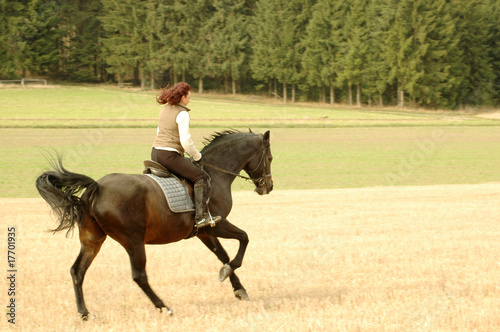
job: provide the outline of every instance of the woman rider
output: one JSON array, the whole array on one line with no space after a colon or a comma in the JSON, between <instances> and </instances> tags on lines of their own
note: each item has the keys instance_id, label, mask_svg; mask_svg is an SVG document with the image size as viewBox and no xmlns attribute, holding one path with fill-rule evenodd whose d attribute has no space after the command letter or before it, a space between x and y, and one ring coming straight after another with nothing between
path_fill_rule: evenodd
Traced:
<instances>
[{"instance_id":1,"label":"woman rider","mask_svg":"<svg viewBox=\"0 0 500 332\"><path fill-rule=\"evenodd\" d=\"M189 113L190 109L186 107L190 101L190 88L189 84L183 82L179 82L168 90L168 86L161 91L157 98L158 103L164 105L159 114L158 126L156 139L154 141L151 155L151 159L161 164L174 174L189 180L194 184L195 216L196 228L204 227L208 225L213 226L222 219L219 215L210 217L208 213L207 204L209 199L208 176L203 170L188 159L183 157L185 152L191 156L196 161L200 163L202 156L193 143L190 132L190 118Z\"/></svg>"}]
</instances>

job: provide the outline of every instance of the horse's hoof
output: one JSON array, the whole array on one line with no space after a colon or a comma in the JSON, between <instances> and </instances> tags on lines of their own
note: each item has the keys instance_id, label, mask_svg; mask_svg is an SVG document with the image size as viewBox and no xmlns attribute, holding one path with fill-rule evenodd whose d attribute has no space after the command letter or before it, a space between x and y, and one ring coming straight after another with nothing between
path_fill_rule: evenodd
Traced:
<instances>
[{"instance_id":1,"label":"horse's hoof","mask_svg":"<svg viewBox=\"0 0 500 332\"><path fill-rule=\"evenodd\" d=\"M87 321L89 317L89 315L87 314L82 314L81 318L83 321Z\"/></svg>"},{"instance_id":2,"label":"horse's hoof","mask_svg":"<svg viewBox=\"0 0 500 332\"><path fill-rule=\"evenodd\" d=\"M225 264L221 269L219 273L219 281L222 282L229 277L232 273L233 272L232 269L229 264Z\"/></svg>"},{"instance_id":3,"label":"horse's hoof","mask_svg":"<svg viewBox=\"0 0 500 332\"><path fill-rule=\"evenodd\" d=\"M166 309L166 315L171 316L173 316L174 312L173 309L167 308L166 307L167 311ZM163 311L162 309L164 308L158 308L158 309L160 312L161 314Z\"/></svg>"},{"instance_id":4,"label":"horse's hoof","mask_svg":"<svg viewBox=\"0 0 500 332\"><path fill-rule=\"evenodd\" d=\"M239 299L239 300L243 300L248 301L250 300L245 289L241 289L234 291L234 293L235 297Z\"/></svg>"}]
</instances>

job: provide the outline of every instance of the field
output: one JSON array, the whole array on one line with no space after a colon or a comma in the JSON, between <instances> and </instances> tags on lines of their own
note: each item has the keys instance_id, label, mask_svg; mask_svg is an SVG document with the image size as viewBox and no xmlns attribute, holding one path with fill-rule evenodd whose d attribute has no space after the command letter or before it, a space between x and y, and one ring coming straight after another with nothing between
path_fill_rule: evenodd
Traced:
<instances>
[{"instance_id":1,"label":"field","mask_svg":"<svg viewBox=\"0 0 500 332\"><path fill-rule=\"evenodd\" d=\"M182 331L500 331L500 265L498 261L500 226L500 148L500 119L465 113L336 108L314 105L282 106L269 101L244 97L232 101L221 96L195 96L193 100L193 138L198 147L212 132L230 127L261 132L270 128L275 189L268 197L255 195L249 182L234 182L234 208L229 219L250 234L250 242L243 265L238 274L251 299L248 303L235 300L229 283L216 280L220 262L196 239L163 246L149 246L147 271L152 288L176 312L172 318L158 312L130 277L130 268L126 251L109 238L86 275L84 291L91 318L85 323L78 318L69 269L80 250L77 233L70 239L44 231L55 226L46 204L37 196L33 180L47 165L44 157L54 149L63 153L68 169L97 178L112 172L139 173L142 161L149 157L157 110L152 93L103 87L66 87L42 89L0 89L1 151L0 235L2 252L7 252L7 226L16 225L18 269L16 329L23 331ZM232 257L237 247L236 241L222 241ZM7 295L8 280L1 277L0 291ZM0 329L15 329L3 318ZM38 101L25 106L29 97Z\"/></svg>"},{"instance_id":2,"label":"field","mask_svg":"<svg viewBox=\"0 0 500 332\"><path fill-rule=\"evenodd\" d=\"M104 330L151 331L492 331L500 329L499 251L500 184L483 184L324 190L278 190L263 198L246 190L237 192L231 220L249 233L250 245L239 275L251 298L250 303L235 300L229 282L220 283L216 278L221 263L198 241L193 239L165 246L148 246L148 270L151 286L165 302L175 310L173 318L160 314L132 280L127 255L117 243L108 239L87 274L84 286L87 304L92 314L88 322L81 322L77 314L69 269L79 250L77 236L68 240L61 234L53 236L42 231L53 225L42 199L1 199L3 224L17 224L19 243L19 303L17 327L24 331L100 331ZM234 241L223 241L233 255L236 249ZM1 290L7 289L6 280L2 277Z\"/></svg>"}]
</instances>

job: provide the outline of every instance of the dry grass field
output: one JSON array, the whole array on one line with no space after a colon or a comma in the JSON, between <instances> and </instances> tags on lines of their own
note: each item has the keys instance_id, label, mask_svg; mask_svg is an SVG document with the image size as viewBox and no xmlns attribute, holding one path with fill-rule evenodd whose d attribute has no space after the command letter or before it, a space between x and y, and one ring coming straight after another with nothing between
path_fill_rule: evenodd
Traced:
<instances>
[{"instance_id":1,"label":"dry grass field","mask_svg":"<svg viewBox=\"0 0 500 332\"><path fill-rule=\"evenodd\" d=\"M171 317L158 312L131 278L128 256L114 240L108 239L86 275L84 291L91 316L87 322L81 321L77 312L69 270L80 248L77 233L69 240L62 234L53 235L44 231L54 225L46 204L39 198L14 199L0 198L1 242L5 275L7 268L7 226L17 226L18 277L16 287L17 316L15 330L23 331L500 331L500 183L487 184L314 190L277 190L262 198L248 190L234 193L235 205L229 219L249 233L250 241L244 263L238 274L252 300L245 303L234 298L229 282L220 283L216 278L221 264L196 238L163 246L148 246L148 274L153 289L176 313ZM4 309L6 304L7 280L3 276L0 283ZM237 244L233 241L222 241L233 257ZM4 317L0 324L0 330L14 330Z\"/></svg>"}]
</instances>

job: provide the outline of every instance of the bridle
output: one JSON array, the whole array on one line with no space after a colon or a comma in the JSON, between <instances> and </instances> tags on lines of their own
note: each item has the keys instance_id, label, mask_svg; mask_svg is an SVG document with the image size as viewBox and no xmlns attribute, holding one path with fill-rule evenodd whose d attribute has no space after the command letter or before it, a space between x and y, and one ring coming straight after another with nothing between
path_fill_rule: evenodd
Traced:
<instances>
[{"instance_id":1,"label":"bridle","mask_svg":"<svg viewBox=\"0 0 500 332\"><path fill-rule=\"evenodd\" d=\"M202 166L206 166L210 168L214 169L220 172L228 174L244 179L248 181L252 181L260 187L266 186L266 179L272 177L271 173L267 174L265 173L267 164L266 159L266 153L268 148L263 145L263 149L260 161L255 170L248 172L250 177L245 176L229 171L223 169L213 165L208 164L203 162L199 163ZM259 169L262 164L262 176L258 178L253 178L252 175L254 173Z\"/></svg>"},{"instance_id":2,"label":"bridle","mask_svg":"<svg viewBox=\"0 0 500 332\"><path fill-rule=\"evenodd\" d=\"M254 183L258 184L259 187L263 187L266 183L266 179L272 177L272 173L266 174L266 169L267 163L266 158L266 154L268 147L263 146L263 150L262 153L261 158L258 165L257 166L254 171L252 171L248 172L250 176L258 170L262 163L262 172L261 174L262 176L256 179L252 178L251 179Z\"/></svg>"}]
</instances>

